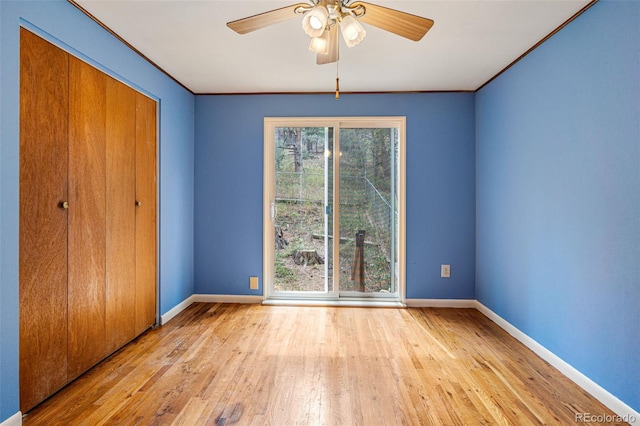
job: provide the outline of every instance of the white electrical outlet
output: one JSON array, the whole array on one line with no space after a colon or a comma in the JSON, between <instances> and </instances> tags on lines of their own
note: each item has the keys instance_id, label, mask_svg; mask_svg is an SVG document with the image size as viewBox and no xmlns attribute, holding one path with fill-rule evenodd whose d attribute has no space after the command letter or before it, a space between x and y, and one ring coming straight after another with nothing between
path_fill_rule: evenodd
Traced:
<instances>
[{"instance_id":1,"label":"white electrical outlet","mask_svg":"<svg viewBox=\"0 0 640 426\"><path fill-rule=\"evenodd\" d=\"M250 288L251 290L255 290L259 289L259 281L257 276L254 276L250 277Z\"/></svg>"},{"instance_id":2,"label":"white electrical outlet","mask_svg":"<svg viewBox=\"0 0 640 426\"><path fill-rule=\"evenodd\" d=\"M442 264L441 267L441 277L444 278L449 278L450 276L451 271L450 267L451 268L449 264Z\"/></svg>"}]
</instances>

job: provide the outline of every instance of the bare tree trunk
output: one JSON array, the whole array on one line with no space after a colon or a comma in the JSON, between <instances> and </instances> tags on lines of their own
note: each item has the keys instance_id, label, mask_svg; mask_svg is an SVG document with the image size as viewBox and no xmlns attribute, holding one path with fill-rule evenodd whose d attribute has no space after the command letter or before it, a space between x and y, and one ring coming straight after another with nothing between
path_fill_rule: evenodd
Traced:
<instances>
[{"instance_id":1,"label":"bare tree trunk","mask_svg":"<svg viewBox=\"0 0 640 426\"><path fill-rule=\"evenodd\" d=\"M357 291L361 292L365 292L365 271L364 252L365 230L359 230L355 237L355 249L354 260L352 266L351 278L357 286Z\"/></svg>"},{"instance_id":2,"label":"bare tree trunk","mask_svg":"<svg viewBox=\"0 0 640 426\"><path fill-rule=\"evenodd\" d=\"M302 172L302 133L301 129L297 129L295 137L296 137L295 142L294 148L293 150L294 154L295 172Z\"/></svg>"},{"instance_id":3,"label":"bare tree trunk","mask_svg":"<svg viewBox=\"0 0 640 426\"><path fill-rule=\"evenodd\" d=\"M284 237L282 228L279 226L275 226L275 245L276 249L283 249L287 247L288 246L288 242Z\"/></svg>"}]
</instances>

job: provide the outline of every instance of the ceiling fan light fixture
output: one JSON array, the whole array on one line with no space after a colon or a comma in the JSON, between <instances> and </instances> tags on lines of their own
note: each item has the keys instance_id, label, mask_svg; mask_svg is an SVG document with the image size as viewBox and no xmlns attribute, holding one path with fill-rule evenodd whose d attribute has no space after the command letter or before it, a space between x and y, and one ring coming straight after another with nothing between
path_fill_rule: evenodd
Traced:
<instances>
[{"instance_id":1,"label":"ceiling fan light fixture","mask_svg":"<svg viewBox=\"0 0 640 426\"><path fill-rule=\"evenodd\" d=\"M324 33L326 28L329 15L328 10L323 6L316 6L304 16L302 23L303 28L306 34L312 37L318 37Z\"/></svg>"},{"instance_id":2,"label":"ceiling fan light fixture","mask_svg":"<svg viewBox=\"0 0 640 426\"><path fill-rule=\"evenodd\" d=\"M419 41L434 24L433 20L393 9L369 3L364 1L344 0L307 0L307 2L278 8L227 23L228 27L239 34L245 34L292 18L296 16L302 17L302 25L304 32L312 38L309 49L317 53L316 64L320 65L339 62L339 31L348 47L353 47L359 44L366 36L366 31L358 21L361 21L413 41ZM322 35L326 36L327 52L325 55L325 39Z\"/></svg>"},{"instance_id":3,"label":"ceiling fan light fixture","mask_svg":"<svg viewBox=\"0 0 640 426\"><path fill-rule=\"evenodd\" d=\"M366 31L358 21L351 15L347 15L343 16L340 25L341 32L344 39L348 47L354 47L362 41L366 35Z\"/></svg>"},{"instance_id":4,"label":"ceiling fan light fixture","mask_svg":"<svg viewBox=\"0 0 640 426\"><path fill-rule=\"evenodd\" d=\"M321 36L317 37L312 37L309 47L309 50L318 54L327 55L329 51L329 35L326 30Z\"/></svg>"}]
</instances>

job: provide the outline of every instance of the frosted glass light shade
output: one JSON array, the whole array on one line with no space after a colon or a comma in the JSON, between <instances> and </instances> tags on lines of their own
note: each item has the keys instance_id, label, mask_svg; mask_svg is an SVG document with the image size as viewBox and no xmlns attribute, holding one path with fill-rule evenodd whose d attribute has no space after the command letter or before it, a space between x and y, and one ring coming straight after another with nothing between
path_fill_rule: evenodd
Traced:
<instances>
[{"instance_id":1,"label":"frosted glass light shade","mask_svg":"<svg viewBox=\"0 0 640 426\"><path fill-rule=\"evenodd\" d=\"M366 31L362 26L353 16L349 15L345 15L342 19L340 23L340 28L344 39L348 47L352 47L358 44L363 40L366 35Z\"/></svg>"},{"instance_id":2,"label":"frosted glass light shade","mask_svg":"<svg viewBox=\"0 0 640 426\"><path fill-rule=\"evenodd\" d=\"M309 47L309 50L319 54L324 54L324 55L328 54L329 48L329 40L328 33L326 30L321 36L317 37L312 37Z\"/></svg>"},{"instance_id":3,"label":"frosted glass light shade","mask_svg":"<svg viewBox=\"0 0 640 426\"><path fill-rule=\"evenodd\" d=\"M302 21L303 31L304 29L305 33L311 37L318 37L324 33L326 27L329 14L327 10L324 6L317 6L307 13L304 17Z\"/></svg>"}]
</instances>

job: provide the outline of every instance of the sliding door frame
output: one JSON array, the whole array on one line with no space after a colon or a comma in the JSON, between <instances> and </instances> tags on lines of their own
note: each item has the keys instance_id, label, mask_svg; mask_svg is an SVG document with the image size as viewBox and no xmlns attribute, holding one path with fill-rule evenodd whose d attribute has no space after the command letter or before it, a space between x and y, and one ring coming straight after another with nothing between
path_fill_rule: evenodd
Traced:
<instances>
[{"instance_id":1,"label":"sliding door frame","mask_svg":"<svg viewBox=\"0 0 640 426\"><path fill-rule=\"evenodd\" d=\"M406 243L406 173L406 117L264 117L263 217L263 296L266 304L290 301L308 303L314 300L320 304L342 304L375 305L388 304L404 306L406 297L406 257L405 253ZM393 298L353 297L340 297L339 280L340 269L334 265L339 259L339 244L333 244L332 250L334 264L332 281L334 287L327 293L311 295L307 294L302 297L297 297L292 294L273 294L275 242L274 231L275 201L275 129L281 127L292 127L296 128L315 127L334 128L333 150L340 153L340 128L397 128L399 132L398 139L398 156L395 177L398 181L398 247L398 268L397 275L398 281L397 296ZM340 161L334 161L332 155L333 167L333 235L340 235L339 178Z\"/></svg>"}]
</instances>

